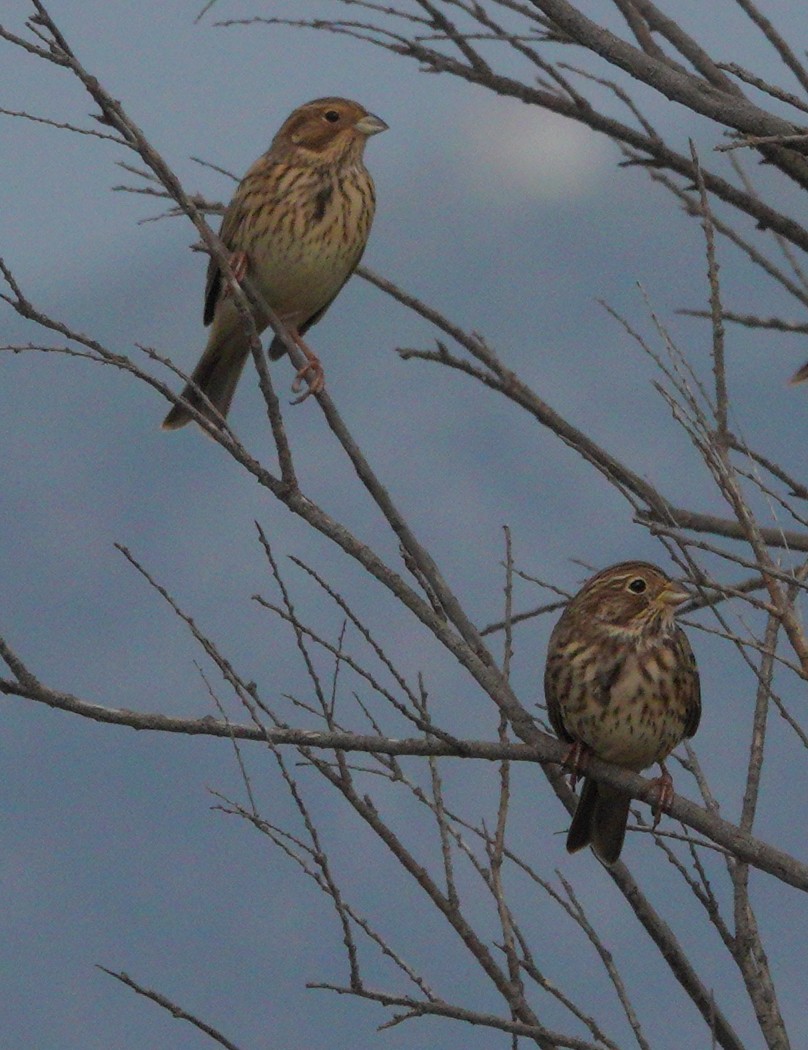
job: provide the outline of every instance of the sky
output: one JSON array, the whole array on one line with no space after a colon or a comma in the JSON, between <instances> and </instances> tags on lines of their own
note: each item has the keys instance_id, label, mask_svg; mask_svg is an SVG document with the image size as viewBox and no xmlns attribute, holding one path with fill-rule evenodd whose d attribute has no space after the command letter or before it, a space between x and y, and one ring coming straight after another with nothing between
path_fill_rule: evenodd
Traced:
<instances>
[{"instance_id":1,"label":"sky","mask_svg":"<svg viewBox=\"0 0 808 1050\"><path fill-rule=\"evenodd\" d=\"M295 105L326 94L354 97L390 125L366 148L379 205L364 263L486 339L541 397L681 505L727 513L652 386L654 367L601 305L604 301L653 339L652 308L709 381L709 332L675 311L707 303L701 230L640 170L620 167L615 146L581 127L346 39L280 28L215 26L216 17L321 12L327 3L222 3L198 22L200 4L85 0L52 5L52 12L86 68L123 104L190 191L225 201L234 184L193 157L238 174L248 168ZM5 697L0 736L0 1024L8 1050L197 1048L210 1041L96 969L120 969L205 1019L242 1047L488 1047L503 1036L427 1019L376 1033L386 1016L379 1007L305 987L307 981L346 981L338 925L318 889L250 826L215 809L218 794L244 799L234 750L224 741L133 733ZM0 632L45 684L106 706L195 717L215 713L202 670L239 720L244 719L184 626L113 546L123 543L291 722L309 723L285 697L307 698L307 682L289 630L251 600L255 593L277 600L253 522L266 531L303 615L334 639L342 618L289 557L310 563L370 619L410 680L423 673L439 722L460 735L494 737L497 722L489 703L418 625L339 552L278 505L193 426L169 435L158 428L167 407L156 392L119 372L63 356L33 352L0 355L3 517L0 521ZM432 327L355 277L311 335L335 402L377 472L479 626L502 617L503 525L510 526L518 568L572 592L592 567L637 557L669 566L664 549L632 520L629 506L570 450L505 401L454 372L397 357L396 347L434 347ZM184 219L153 221L159 203L111 188L132 182L118 147L0 115L0 254L35 305L143 364L145 344L190 371L202 346L203 257L189 248L197 237ZM447 996L495 1011L500 1004L453 943L440 948L447 931L353 816L300 770L349 893ZM690 1006L674 998L666 1023L648 1005L667 972L629 920L625 904L590 856L563 853L564 815L535 768L515 771L512 835L548 879L560 867L629 971L657 1049L672 1050L703 1034ZM796 471L803 459L793 431L804 402L784 381L807 358L803 340L730 329L727 338L736 426ZM702 674L705 714L696 747L727 817L739 811L755 679L730 665L725 645L691 630ZM283 412L305 492L395 562L395 547L312 400ZM67 75L0 41L0 106L90 127L87 100ZM551 978L577 992L584 982L621 1037L628 1038L594 961L581 971L580 945L547 899L516 878L512 893L532 934L556 946ZM808 1034L798 994L806 926L788 891L759 880L757 900L795 1042ZM775 723L761 811L767 840L800 851L798 747L781 723ZM732 3L710 20L691 2L681 15L719 54L732 38L743 63L767 72L767 53L754 35L734 36L740 16ZM530 710L541 698L542 661L552 621L545 616L517 630L513 686ZM729 305L766 315L789 309L729 249L722 249L722 277ZM447 770L447 794L475 820L491 813L494 772L457 763ZM271 441L252 374L244 375L230 422L254 454L272 459ZM254 747L245 755L261 810L282 825L296 817L269 755ZM705 981L729 1002L741 988L705 922L689 944ZM647 111L684 151L689 136L710 151L717 134L647 91ZM44 338L0 302L1 343L20 346ZM390 817L417 838L424 819L408 800L382 787ZM655 885L661 860L639 836L630 836L626 857ZM666 871L657 904L692 921L693 905ZM797 4L765 7L800 45ZM19 34L31 8L22 0L9 0L0 22ZM524 581L515 590L519 609L544 602L547 593ZM346 674L341 701L350 724L358 725L350 693L363 687ZM740 1006L732 1022L758 1046L751 1017ZM287 359L272 366L281 393L293 379ZM380 987L398 980L382 967L370 968Z\"/></svg>"}]
</instances>

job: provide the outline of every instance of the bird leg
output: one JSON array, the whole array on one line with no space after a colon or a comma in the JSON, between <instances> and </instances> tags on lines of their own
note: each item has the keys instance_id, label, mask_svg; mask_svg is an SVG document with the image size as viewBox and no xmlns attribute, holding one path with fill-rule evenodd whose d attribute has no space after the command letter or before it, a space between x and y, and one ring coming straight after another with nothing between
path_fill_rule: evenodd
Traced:
<instances>
[{"instance_id":1,"label":"bird leg","mask_svg":"<svg viewBox=\"0 0 808 1050\"><path fill-rule=\"evenodd\" d=\"M230 258L230 265L235 281L241 284L246 276L248 268L248 256L246 251L235 251Z\"/></svg>"},{"instance_id":2,"label":"bird leg","mask_svg":"<svg viewBox=\"0 0 808 1050\"><path fill-rule=\"evenodd\" d=\"M312 394L318 393L324 389L324 372L321 362L295 329L289 328L288 333L307 358L306 364L297 372L291 388L294 393L300 393L304 379L308 387L301 395L293 400L291 404L299 404ZM249 259L247 251L239 250L232 253L229 260L235 281L241 285L247 275L249 266ZM223 295L229 294L229 288L225 288Z\"/></svg>"},{"instance_id":3,"label":"bird leg","mask_svg":"<svg viewBox=\"0 0 808 1050\"><path fill-rule=\"evenodd\" d=\"M652 810L654 816L653 827L656 828L660 821L663 811L667 811L672 803L675 796L672 777L665 767L664 762L660 762L661 776L652 781L652 785L657 793L657 798Z\"/></svg>"},{"instance_id":4,"label":"bird leg","mask_svg":"<svg viewBox=\"0 0 808 1050\"><path fill-rule=\"evenodd\" d=\"M316 394L323 390L325 385L323 368L319 359L295 330L288 330L291 337L307 358L307 362L297 373L291 387L293 393L299 393L302 388L304 378L308 388L298 397L293 400L291 404L299 404L312 394Z\"/></svg>"},{"instance_id":5,"label":"bird leg","mask_svg":"<svg viewBox=\"0 0 808 1050\"><path fill-rule=\"evenodd\" d=\"M235 282L241 285L247 275L249 258L246 251L241 250L232 252L229 258L230 266ZM225 284L224 288L221 294L223 299L231 293L229 285Z\"/></svg>"},{"instance_id":6,"label":"bird leg","mask_svg":"<svg viewBox=\"0 0 808 1050\"><path fill-rule=\"evenodd\" d=\"M570 787L574 791L579 777L584 774L589 763L589 759L592 752L590 748L581 741L575 741L569 748L561 764L566 769L570 771Z\"/></svg>"}]
</instances>

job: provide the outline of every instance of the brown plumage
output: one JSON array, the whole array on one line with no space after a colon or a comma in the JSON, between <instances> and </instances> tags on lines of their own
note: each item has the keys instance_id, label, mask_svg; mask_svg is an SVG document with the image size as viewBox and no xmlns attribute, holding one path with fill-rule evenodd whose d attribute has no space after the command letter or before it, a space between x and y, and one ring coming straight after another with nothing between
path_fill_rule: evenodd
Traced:
<instances>
[{"instance_id":1,"label":"brown plumage","mask_svg":"<svg viewBox=\"0 0 808 1050\"><path fill-rule=\"evenodd\" d=\"M231 265L238 280L247 283L254 297L274 311L307 357L307 364L298 374L292 388L297 392L304 378L309 388L300 400L324 387L322 364L300 337L322 316L361 260L375 213L374 184L362 161L367 138L388 126L357 103L343 98L322 98L299 107L284 122L266 153L247 171L225 213L219 236L231 254ZM206 348L191 377L222 417L226 416L237 384L249 353L249 338L217 263L211 258L208 269L203 323L212 325ZM177 429L193 418L187 408L175 404L162 424L165 429ZM181 395L214 423L221 421L190 384ZM269 347L270 358L278 359L287 351L277 335ZM260 334L269 324L265 313L255 310L255 324Z\"/></svg>"},{"instance_id":2,"label":"brown plumage","mask_svg":"<svg viewBox=\"0 0 808 1050\"><path fill-rule=\"evenodd\" d=\"M644 562L623 562L594 575L570 601L550 637L544 683L549 719L559 738L571 744L576 755L589 753L636 773L660 762L660 804L672 796L672 785L663 761L682 740L693 736L698 728L701 710L699 675L687 637L674 620L674 609L690 596L673 582L659 568ZM631 797L586 777L568 835L567 848L570 853L591 844L596 854L608 865L616 862L622 849Z\"/></svg>"}]
</instances>

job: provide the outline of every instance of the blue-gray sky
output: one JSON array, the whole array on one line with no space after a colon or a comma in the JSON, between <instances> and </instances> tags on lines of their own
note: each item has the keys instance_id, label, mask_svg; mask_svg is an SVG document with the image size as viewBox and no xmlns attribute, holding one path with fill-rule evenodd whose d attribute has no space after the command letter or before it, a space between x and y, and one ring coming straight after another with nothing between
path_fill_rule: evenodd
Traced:
<instances>
[{"instance_id":1,"label":"blue-gray sky","mask_svg":"<svg viewBox=\"0 0 808 1050\"><path fill-rule=\"evenodd\" d=\"M673 312L707 302L701 232L641 170L619 168L616 148L577 126L343 39L276 28L215 28L212 16L195 25L199 5L91 1L52 9L83 63L120 100L191 191L226 200L233 184L189 159L195 156L240 174L263 150L290 109L326 93L355 97L391 125L366 150L380 202L365 262L487 340L542 397L682 505L723 513L689 445L652 389L653 368L597 301L603 298L652 338L644 295L709 380L708 329ZM0 736L0 1024L9 1050L206 1046L207 1040L93 969L96 963L123 970L199 1014L245 1047L490 1047L491 1034L424 1020L377 1036L380 1009L304 988L306 980L346 980L337 924L320 894L248 827L211 810L210 788L237 795L241 787L232 751L224 742L136 734L6 699ZM289 632L249 600L273 589L252 522L260 520L281 559L294 554L313 564L372 618L411 678L423 671L440 723L472 736L495 733L495 714L424 633L340 554L275 503L193 427L172 435L158 430L166 406L153 391L110 369L34 352L0 358L3 507L0 529L0 630L44 683L110 706L202 716L212 708L194 661L205 662L187 632L112 546L126 544L267 697L304 696L305 681ZM312 335L334 399L371 462L480 625L502 614L502 525L511 526L519 567L572 590L583 578L576 558L598 567L628 557L666 559L615 492L551 435L464 377L396 357L396 346L428 346L437 333L363 281L354 278ZM108 144L2 116L0 123L0 253L35 304L124 354L145 343L189 371L204 341L201 313L205 258L188 250L195 233L184 219L138 224L160 206L110 188L131 179L115 165L127 155ZM497 998L476 976L440 922L333 797L313 792L346 886L445 995L494 1011ZM564 815L535 770L516 774L514 835L547 878L562 865L621 961L635 958L634 988L659 986L666 973L593 860L563 853ZM731 329L727 349L737 427L797 471L803 461L792 435L805 401L783 383L807 353L798 338L765 339ZM729 651L700 633L694 637L704 683L705 715L697 746L725 814L737 816L754 691L752 675L727 671ZM305 490L394 560L396 551L312 401L286 414ZM87 125L85 96L66 74L4 43L0 48L0 106ZM807 1034L797 989L805 922L791 911L791 894L760 882L762 916L796 1042ZM799 851L794 741L775 723L782 763L766 783L762 802L768 838ZM599 972L580 973L561 917L525 885L513 891L539 938L557 941L557 979L576 992L576 978L606 995ZM733 4L704 26L701 5L689 4L682 15L721 56L773 73L761 40L738 34ZM519 630L513 683L528 707L538 699L549 620ZM722 247L727 305L773 314L783 305ZM271 443L252 373L235 398L232 425L255 454L270 453ZM683 151L691 134L705 152L718 143L715 132L646 92L647 110ZM707 929L689 944L704 980L729 1000L740 990ZM494 771L470 772L464 763L450 772L447 791L490 819ZM249 755L260 803L274 820L291 819L289 804L267 757L255 748ZM690 1008L676 1001L662 1030L646 1012L655 1047L674 1050L699 1031ZM305 613L334 635L340 618L285 561ZM663 861L636 835L626 852L647 878ZM3 308L2 343L26 343L40 336ZM766 8L802 44L795 5L783 2ZM673 888L658 903L672 921L694 905ZM30 5L12 0L2 24L19 32ZM265 10L246 2L218 5L220 17ZM293 375L286 359L272 368L282 392ZM522 584L520 605L537 604L543 593ZM331 7L290 0L284 12ZM734 1019L744 1034L754 1029L743 1011ZM391 796L392 811L406 820L406 806Z\"/></svg>"}]
</instances>

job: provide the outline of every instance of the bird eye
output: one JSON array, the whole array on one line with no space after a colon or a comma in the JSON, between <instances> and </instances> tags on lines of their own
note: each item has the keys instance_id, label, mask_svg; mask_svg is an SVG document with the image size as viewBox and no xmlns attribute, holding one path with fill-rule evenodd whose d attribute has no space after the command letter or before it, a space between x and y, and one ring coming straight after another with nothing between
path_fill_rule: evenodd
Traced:
<instances>
[{"instance_id":1,"label":"bird eye","mask_svg":"<svg viewBox=\"0 0 808 1050\"><path fill-rule=\"evenodd\" d=\"M641 577L633 578L628 585L629 590L636 594L640 594L646 591L647 587L647 583L645 579Z\"/></svg>"},{"instance_id":2,"label":"bird eye","mask_svg":"<svg viewBox=\"0 0 808 1050\"><path fill-rule=\"evenodd\" d=\"M337 123L340 119L340 115L338 111L332 109L325 112L324 117L327 121L331 123Z\"/></svg>"}]
</instances>

